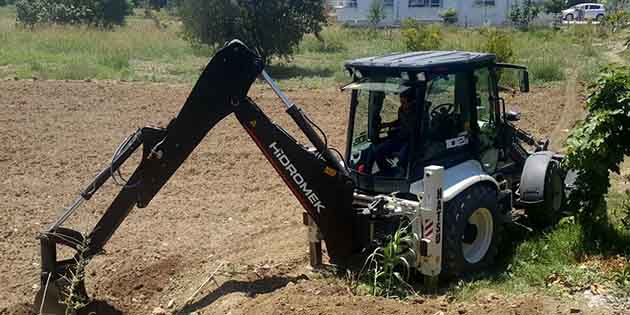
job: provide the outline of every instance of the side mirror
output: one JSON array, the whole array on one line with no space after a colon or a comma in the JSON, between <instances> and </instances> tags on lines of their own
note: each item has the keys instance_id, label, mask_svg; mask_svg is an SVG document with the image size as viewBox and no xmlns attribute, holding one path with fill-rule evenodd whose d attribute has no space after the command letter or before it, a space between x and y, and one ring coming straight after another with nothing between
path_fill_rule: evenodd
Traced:
<instances>
[{"instance_id":1,"label":"side mirror","mask_svg":"<svg viewBox=\"0 0 630 315\"><path fill-rule=\"evenodd\" d=\"M529 75L528 70L526 66L511 64L497 63L495 67L499 80L498 84L501 88L501 86L509 87L509 89L514 90L518 89L521 92L530 92L529 81Z\"/></svg>"},{"instance_id":2,"label":"side mirror","mask_svg":"<svg viewBox=\"0 0 630 315\"><path fill-rule=\"evenodd\" d=\"M529 75L527 70L523 70L522 72L521 70L520 83L520 91L523 92L528 92L530 91L529 84Z\"/></svg>"},{"instance_id":3,"label":"side mirror","mask_svg":"<svg viewBox=\"0 0 630 315\"><path fill-rule=\"evenodd\" d=\"M510 111L505 112L504 116L506 121L514 122L519 121L521 117L521 113L519 112L514 111L510 110Z\"/></svg>"}]
</instances>

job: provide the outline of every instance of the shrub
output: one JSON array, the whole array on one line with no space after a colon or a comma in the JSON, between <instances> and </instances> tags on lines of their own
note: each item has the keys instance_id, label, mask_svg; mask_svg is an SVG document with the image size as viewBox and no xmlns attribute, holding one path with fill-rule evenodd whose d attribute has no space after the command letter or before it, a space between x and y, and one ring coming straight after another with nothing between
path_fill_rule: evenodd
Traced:
<instances>
[{"instance_id":1,"label":"shrub","mask_svg":"<svg viewBox=\"0 0 630 315\"><path fill-rule=\"evenodd\" d=\"M442 35L439 28L433 25L420 25L417 21L410 19L405 19L403 23L402 35L406 48L411 51L433 50L439 47L442 39Z\"/></svg>"},{"instance_id":2,"label":"shrub","mask_svg":"<svg viewBox=\"0 0 630 315\"><path fill-rule=\"evenodd\" d=\"M127 0L18 0L16 3L16 18L18 22L24 25L31 26L38 24L86 24L106 27L110 27L114 25L123 25L125 16L131 14L131 8Z\"/></svg>"},{"instance_id":3,"label":"shrub","mask_svg":"<svg viewBox=\"0 0 630 315\"><path fill-rule=\"evenodd\" d=\"M100 0L98 8L102 10L97 10L97 24L99 24L108 27L114 25L123 25L125 21L125 17L129 15L133 14L132 7L128 1L129 0Z\"/></svg>"},{"instance_id":4,"label":"shrub","mask_svg":"<svg viewBox=\"0 0 630 315\"><path fill-rule=\"evenodd\" d=\"M440 16L443 20L445 24L456 24L458 20L457 13L457 11L453 8L448 8L447 10L441 13L440 12Z\"/></svg>"},{"instance_id":5,"label":"shrub","mask_svg":"<svg viewBox=\"0 0 630 315\"><path fill-rule=\"evenodd\" d=\"M630 14L622 10L609 14L607 14L604 19L603 22L604 25L610 28L613 33L619 30L619 29L627 27L628 23L630 20Z\"/></svg>"},{"instance_id":6,"label":"shrub","mask_svg":"<svg viewBox=\"0 0 630 315\"><path fill-rule=\"evenodd\" d=\"M512 37L505 31L501 31L495 28L488 28L481 31L484 36L485 36L486 40L482 48L482 50L486 52L496 54L498 62L509 62L512 60L514 53L512 41Z\"/></svg>"},{"instance_id":7,"label":"shrub","mask_svg":"<svg viewBox=\"0 0 630 315\"><path fill-rule=\"evenodd\" d=\"M630 88L630 68L610 68L602 73L593 87L593 91L587 102L588 115L581 125L572 131L567 142L567 154L563 165L568 169L577 170L578 174L575 184L575 188L570 196L570 208L581 209L579 217L584 225L590 227L605 226L607 217L605 203L605 196L610 185L610 171L618 173L625 156L630 155Z\"/></svg>"},{"instance_id":8,"label":"shrub","mask_svg":"<svg viewBox=\"0 0 630 315\"><path fill-rule=\"evenodd\" d=\"M537 17L540 12L540 8L530 0L526 0L522 5L515 4L512 8L509 16L512 23L518 28L523 29L527 29L532 21Z\"/></svg>"},{"instance_id":9,"label":"shrub","mask_svg":"<svg viewBox=\"0 0 630 315\"><path fill-rule=\"evenodd\" d=\"M375 29L386 16L385 8L383 4L382 0L372 0L372 1L369 8L368 15L368 20L370 25Z\"/></svg>"},{"instance_id":10,"label":"shrub","mask_svg":"<svg viewBox=\"0 0 630 315\"><path fill-rule=\"evenodd\" d=\"M329 28L323 31L318 37L314 36L307 36L300 42L300 49L302 52L321 53L336 53L345 51L347 48L345 42L347 39L347 33L340 29L335 27L334 29Z\"/></svg>"},{"instance_id":11,"label":"shrub","mask_svg":"<svg viewBox=\"0 0 630 315\"><path fill-rule=\"evenodd\" d=\"M530 73L533 80L539 82L546 82L559 81L565 79L565 74L563 70L563 65L562 61L556 58L549 56L541 56L541 57L530 59L528 63L528 68Z\"/></svg>"},{"instance_id":12,"label":"shrub","mask_svg":"<svg viewBox=\"0 0 630 315\"><path fill-rule=\"evenodd\" d=\"M145 0L148 1L148 4L150 7L158 10L164 7L168 4L167 0Z\"/></svg>"},{"instance_id":13,"label":"shrub","mask_svg":"<svg viewBox=\"0 0 630 315\"><path fill-rule=\"evenodd\" d=\"M48 19L46 17L46 12L43 1L37 0L18 0L16 3L16 20L20 23L27 25L33 25Z\"/></svg>"},{"instance_id":14,"label":"shrub","mask_svg":"<svg viewBox=\"0 0 630 315\"><path fill-rule=\"evenodd\" d=\"M565 9L565 1L563 0L546 0L543 2L543 6L545 13L552 14L556 15L561 13L562 10Z\"/></svg>"},{"instance_id":15,"label":"shrub","mask_svg":"<svg viewBox=\"0 0 630 315\"><path fill-rule=\"evenodd\" d=\"M179 14L182 19L186 38L192 42L203 43L215 47L235 38L239 39L255 50L268 62L275 56L290 58L305 33L319 33L326 20L324 12L324 1L312 0L285 0L263 1L239 0L181 0Z\"/></svg>"},{"instance_id":16,"label":"shrub","mask_svg":"<svg viewBox=\"0 0 630 315\"><path fill-rule=\"evenodd\" d=\"M626 229L630 230L630 191L625 191L623 198L620 205L618 207L617 211L622 213L621 214L621 222ZM627 279L630 280L630 278Z\"/></svg>"}]
</instances>

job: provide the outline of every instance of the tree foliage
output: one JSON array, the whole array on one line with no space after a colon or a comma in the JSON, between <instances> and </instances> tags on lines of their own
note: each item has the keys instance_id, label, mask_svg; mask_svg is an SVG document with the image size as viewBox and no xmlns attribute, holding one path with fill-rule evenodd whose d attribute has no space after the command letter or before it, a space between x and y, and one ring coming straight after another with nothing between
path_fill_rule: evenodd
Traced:
<instances>
[{"instance_id":1,"label":"tree foliage","mask_svg":"<svg viewBox=\"0 0 630 315\"><path fill-rule=\"evenodd\" d=\"M412 19L405 19L402 23L402 35L404 43L408 50L413 51L436 50L440 45L442 40L442 35L439 28L433 25L421 24Z\"/></svg>"},{"instance_id":2,"label":"tree foliage","mask_svg":"<svg viewBox=\"0 0 630 315\"><path fill-rule=\"evenodd\" d=\"M221 45L230 40L238 38L255 50L268 62L275 56L289 58L293 53L305 33L319 33L326 20L324 9L325 5L324 0L281 0L265 1L243 0L181 0L179 11L184 27L184 32L187 38L194 43L201 43L216 47Z\"/></svg>"},{"instance_id":3,"label":"tree foliage","mask_svg":"<svg viewBox=\"0 0 630 315\"><path fill-rule=\"evenodd\" d=\"M562 10L566 8L566 1L564 0L545 0L543 3L544 12L550 14L560 14Z\"/></svg>"},{"instance_id":4,"label":"tree foliage","mask_svg":"<svg viewBox=\"0 0 630 315\"><path fill-rule=\"evenodd\" d=\"M627 28L628 24L630 21L630 14L622 9L618 11L607 14L602 22L604 26L606 26L614 33L623 28Z\"/></svg>"},{"instance_id":5,"label":"tree foliage","mask_svg":"<svg viewBox=\"0 0 630 315\"><path fill-rule=\"evenodd\" d=\"M132 13L130 4L125 0L17 0L15 4L16 6L16 16L17 22L25 25L32 26L36 24L86 24L106 27L110 27L114 25L123 25L125 16Z\"/></svg>"},{"instance_id":6,"label":"tree foliage","mask_svg":"<svg viewBox=\"0 0 630 315\"><path fill-rule=\"evenodd\" d=\"M611 171L616 173L620 173L620 165L626 156L630 155L630 68L610 68L602 73L594 85L592 94L588 97L587 106L589 114L579 127L573 130L567 142L567 154L564 164L567 169L577 170L576 188L571 195L570 205L572 209L581 209L580 217L584 223L590 226L606 224L605 199L609 186L609 175Z\"/></svg>"},{"instance_id":7,"label":"tree foliage","mask_svg":"<svg viewBox=\"0 0 630 315\"><path fill-rule=\"evenodd\" d=\"M368 20L370 24L375 29L386 16L385 8L383 3L382 0L372 0L372 1L369 8L368 15Z\"/></svg>"},{"instance_id":8,"label":"tree foliage","mask_svg":"<svg viewBox=\"0 0 630 315\"><path fill-rule=\"evenodd\" d=\"M508 62L512 61L514 55L513 44L512 38L508 32L500 30L496 28L488 28L482 29L482 33L486 38L484 45L483 43L482 51L495 54L498 62Z\"/></svg>"},{"instance_id":9,"label":"tree foliage","mask_svg":"<svg viewBox=\"0 0 630 315\"><path fill-rule=\"evenodd\" d=\"M569 7L573 6L577 4L592 2L596 2L598 1L584 0L567 0L566 2L566 6Z\"/></svg>"},{"instance_id":10,"label":"tree foliage","mask_svg":"<svg viewBox=\"0 0 630 315\"><path fill-rule=\"evenodd\" d=\"M457 11L453 8L448 8L448 9L440 13L440 16L443 20L445 24L456 24L458 20Z\"/></svg>"},{"instance_id":11,"label":"tree foliage","mask_svg":"<svg viewBox=\"0 0 630 315\"><path fill-rule=\"evenodd\" d=\"M540 7L531 0L525 0L521 5L515 4L512 8L509 16L512 23L517 27L521 29L527 29L532 21L537 17L540 12Z\"/></svg>"}]
</instances>

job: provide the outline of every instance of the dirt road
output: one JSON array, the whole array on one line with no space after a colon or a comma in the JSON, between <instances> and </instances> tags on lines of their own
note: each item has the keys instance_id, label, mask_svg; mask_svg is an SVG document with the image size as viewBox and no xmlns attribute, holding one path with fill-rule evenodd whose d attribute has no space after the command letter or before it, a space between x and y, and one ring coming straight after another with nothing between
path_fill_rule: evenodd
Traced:
<instances>
[{"instance_id":1,"label":"dirt road","mask_svg":"<svg viewBox=\"0 0 630 315\"><path fill-rule=\"evenodd\" d=\"M166 308L170 301L177 309L220 262L229 262L218 277L218 286L208 286L187 310L208 314L429 314L566 314L574 307L584 313L592 313L581 303L534 295L524 295L507 298L491 293L484 294L464 304L450 303L442 296L429 296L406 302L352 295L343 284L343 279L319 276L307 271L306 230L301 224L301 207L233 117L229 117L218 125L147 208L134 210L107 245L105 254L94 259L88 270L88 292L112 307L98 314L149 314L158 306ZM189 91L189 86L177 85L94 82L0 81L0 171L3 175L0 180L0 284L0 314L27 314L28 305L38 288L39 250L35 237L107 162L120 141L137 128L147 124L164 126L179 110ZM306 111L326 131L333 146L343 147L348 96L331 88L321 90L287 91L288 95ZM523 113L523 125L539 136L553 131L566 104L563 87L547 86L513 102ZM68 224L86 232L93 226L118 188L109 182ZM296 135L296 130L271 91L257 85L250 94L272 118ZM128 175L132 165L122 171Z\"/></svg>"}]
</instances>

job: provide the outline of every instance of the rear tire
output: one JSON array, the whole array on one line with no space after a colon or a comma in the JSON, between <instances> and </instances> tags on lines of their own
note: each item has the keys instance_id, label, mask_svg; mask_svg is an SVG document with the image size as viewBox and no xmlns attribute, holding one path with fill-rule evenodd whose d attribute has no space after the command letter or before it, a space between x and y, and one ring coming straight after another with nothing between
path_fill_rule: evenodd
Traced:
<instances>
[{"instance_id":1,"label":"rear tire","mask_svg":"<svg viewBox=\"0 0 630 315\"><path fill-rule=\"evenodd\" d=\"M565 202L565 197L564 193L565 187L564 182L558 162L552 161L548 166L545 174L544 195L544 200L540 203L527 208L527 215L529 220L534 227L541 229L554 225L558 222L561 217L562 208Z\"/></svg>"},{"instance_id":2,"label":"rear tire","mask_svg":"<svg viewBox=\"0 0 630 315\"><path fill-rule=\"evenodd\" d=\"M493 187L483 184L477 184L467 189L445 204L444 211L443 253L442 272L448 277L455 277L464 273L480 271L492 265L497 254L502 228L498 207L497 192Z\"/></svg>"}]
</instances>

